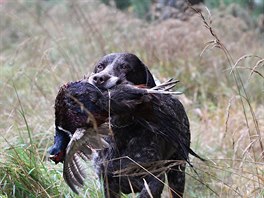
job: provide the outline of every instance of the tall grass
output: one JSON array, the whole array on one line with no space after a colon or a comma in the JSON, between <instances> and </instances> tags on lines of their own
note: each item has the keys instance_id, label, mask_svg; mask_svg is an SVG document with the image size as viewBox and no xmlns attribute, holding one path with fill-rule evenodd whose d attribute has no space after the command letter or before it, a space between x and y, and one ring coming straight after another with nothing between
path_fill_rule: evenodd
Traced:
<instances>
[{"instance_id":1,"label":"tall grass","mask_svg":"<svg viewBox=\"0 0 264 198\"><path fill-rule=\"evenodd\" d=\"M2 5L0 13L1 24L0 58L1 62L0 75L0 141L0 176L1 196L28 197L41 197L74 196L63 180L61 165L54 165L46 158L48 147L53 144L54 101L59 85L82 78L84 74L89 74L98 58L107 53L121 51L127 51L137 54L157 77L162 80L173 76L182 82L180 86L185 95L180 98L185 106L191 122L192 140L192 148L202 156L207 158L210 162L205 164L195 159L191 159L198 174L188 167L185 197L264 197L263 186L264 168L263 159L264 112L263 99L263 61L264 47L258 34L252 30L245 31L245 23L238 18L217 11L210 15L205 12L201 15L194 16L187 21L169 20L156 24L150 24L118 11L94 2L74 1L70 2L40 1L36 3L25 1L11 1ZM97 178L91 171L87 185L81 196L102 197ZM254 54L251 56L243 56L246 54ZM165 189L164 197L168 196Z\"/></svg>"},{"instance_id":2,"label":"tall grass","mask_svg":"<svg viewBox=\"0 0 264 198\"><path fill-rule=\"evenodd\" d=\"M60 195L57 184L56 179L57 172L54 170L49 171L43 161L43 157L37 152L37 148L32 137L31 131L28 124L23 107L17 94L18 103L19 101L19 112L25 123L29 141L28 143L24 142L19 143L18 141L16 145L12 145L6 138L5 141L10 146L3 150L3 154L0 156L6 161L1 162L0 166L1 170L0 176L1 178L1 194L8 196L12 194L12 196L17 197L57 197Z\"/></svg>"}]
</instances>

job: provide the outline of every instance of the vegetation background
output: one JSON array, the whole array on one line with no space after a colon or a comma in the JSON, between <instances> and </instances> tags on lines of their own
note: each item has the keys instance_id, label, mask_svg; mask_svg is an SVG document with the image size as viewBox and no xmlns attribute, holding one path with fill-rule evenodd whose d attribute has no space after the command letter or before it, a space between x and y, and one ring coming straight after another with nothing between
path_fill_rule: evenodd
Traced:
<instances>
[{"instance_id":1,"label":"vegetation background","mask_svg":"<svg viewBox=\"0 0 264 198\"><path fill-rule=\"evenodd\" d=\"M257 21L263 13L263 4L249 12L247 1L235 1L240 3L236 13L247 13L234 15L233 0L204 1L211 11L202 8L202 16L198 13L183 21L178 19L156 20L144 17L145 9L152 10L154 5L153 1L144 1L130 0L127 8L119 9L104 2L89 0L66 1L58 0L43 1L11 0L0 0L0 121L0 197L70 197L75 196L63 181L61 164L56 166L47 159L47 150L53 144L54 126L54 100L60 86L69 81L75 81L90 73L97 60L106 53L126 51L134 53L139 56L161 82L172 77L181 81L177 88L185 93L180 98L186 109L191 122L192 140L192 149L210 161L206 164L196 159L192 159L197 174L189 167L187 171L187 177L185 197L264 197L264 151L263 147L264 125L264 76L264 30L257 26ZM90 164L87 186L79 197L102 197L100 184L93 171ZM168 189L165 188L163 197L168 197ZM148 4L142 6L139 2Z\"/></svg>"}]
</instances>

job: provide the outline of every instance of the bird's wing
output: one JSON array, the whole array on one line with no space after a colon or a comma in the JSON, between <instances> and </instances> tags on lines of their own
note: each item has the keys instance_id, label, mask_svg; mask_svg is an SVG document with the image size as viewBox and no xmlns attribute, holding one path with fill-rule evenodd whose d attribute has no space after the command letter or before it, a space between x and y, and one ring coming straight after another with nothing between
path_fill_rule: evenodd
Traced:
<instances>
[{"instance_id":1,"label":"bird's wing","mask_svg":"<svg viewBox=\"0 0 264 198\"><path fill-rule=\"evenodd\" d=\"M78 190L77 187L83 187L86 176L85 167L83 161L87 161L91 156L93 150L97 149L101 149L108 146L106 142L102 140L102 139L99 134L98 134L94 128L90 128L86 129L78 128L75 132L70 141L67 147L66 152L63 168L63 176L65 181L74 192L78 194Z\"/></svg>"},{"instance_id":2,"label":"bird's wing","mask_svg":"<svg viewBox=\"0 0 264 198\"><path fill-rule=\"evenodd\" d=\"M162 90L167 91L174 87L179 81L180 80L176 80L172 78L167 81L156 86L150 89L153 90Z\"/></svg>"},{"instance_id":3,"label":"bird's wing","mask_svg":"<svg viewBox=\"0 0 264 198\"><path fill-rule=\"evenodd\" d=\"M150 89L147 89L147 92L150 93L155 93L153 94L157 93L168 94L179 95L183 93L181 92L175 92L170 90L179 82L179 81L172 78L167 81Z\"/></svg>"}]
</instances>

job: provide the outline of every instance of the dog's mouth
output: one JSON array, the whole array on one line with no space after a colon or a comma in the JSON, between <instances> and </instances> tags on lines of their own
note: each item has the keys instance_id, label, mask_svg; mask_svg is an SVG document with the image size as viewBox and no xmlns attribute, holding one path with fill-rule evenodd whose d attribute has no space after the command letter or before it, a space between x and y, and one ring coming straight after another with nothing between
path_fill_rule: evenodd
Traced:
<instances>
[{"instance_id":1,"label":"dog's mouth","mask_svg":"<svg viewBox=\"0 0 264 198\"><path fill-rule=\"evenodd\" d=\"M90 83L97 87L101 89L110 89L117 85L122 83L122 80L119 78L114 76L110 76L112 77L110 78L104 82L102 83L94 83L93 81L89 81L89 83Z\"/></svg>"},{"instance_id":2,"label":"dog's mouth","mask_svg":"<svg viewBox=\"0 0 264 198\"><path fill-rule=\"evenodd\" d=\"M123 83L125 81L119 78L116 83L116 85L119 85Z\"/></svg>"},{"instance_id":3,"label":"dog's mouth","mask_svg":"<svg viewBox=\"0 0 264 198\"><path fill-rule=\"evenodd\" d=\"M117 77L114 76L110 78L103 84L101 85L106 89L110 89L117 85L118 84L122 83L121 82L121 81L122 80Z\"/></svg>"},{"instance_id":4,"label":"dog's mouth","mask_svg":"<svg viewBox=\"0 0 264 198\"><path fill-rule=\"evenodd\" d=\"M97 80L98 78L100 79L100 76L98 76L95 80L95 75L97 74L93 74L88 78L88 82L93 85L101 89L111 89L117 85L125 83L126 84L129 82L126 79L125 73L118 76L111 75L107 74L108 75L102 75L101 78L102 78L101 80Z\"/></svg>"}]
</instances>

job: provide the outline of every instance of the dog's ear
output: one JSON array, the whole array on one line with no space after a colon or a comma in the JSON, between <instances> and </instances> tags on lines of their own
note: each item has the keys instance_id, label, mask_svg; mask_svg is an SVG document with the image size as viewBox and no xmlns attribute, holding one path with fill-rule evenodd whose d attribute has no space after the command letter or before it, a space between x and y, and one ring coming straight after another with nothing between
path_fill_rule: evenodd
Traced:
<instances>
[{"instance_id":1,"label":"dog's ear","mask_svg":"<svg viewBox=\"0 0 264 198\"><path fill-rule=\"evenodd\" d=\"M156 86L153 75L151 73L146 65L139 60L136 65L134 65L133 71L126 74L126 80L133 83L133 84L138 85L145 85L147 87L151 88Z\"/></svg>"},{"instance_id":2,"label":"dog's ear","mask_svg":"<svg viewBox=\"0 0 264 198\"><path fill-rule=\"evenodd\" d=\"M153 76L149 70L147 66L142 63L144 65L145 69L145 73L146 77L145 75L146 82L146 86L151 88L156 86L156 84Z\"/></svg>"}]
</instances>

